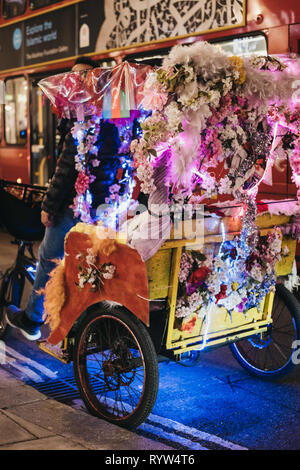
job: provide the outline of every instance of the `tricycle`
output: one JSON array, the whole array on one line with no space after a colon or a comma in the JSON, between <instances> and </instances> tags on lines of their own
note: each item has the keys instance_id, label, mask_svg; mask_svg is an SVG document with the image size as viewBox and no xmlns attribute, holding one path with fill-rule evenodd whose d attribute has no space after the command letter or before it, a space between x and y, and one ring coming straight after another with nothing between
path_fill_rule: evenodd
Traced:
<instances>
[{"instance_id":1,"label":"tricycle","mask_svg":"<svg viewBox=\"0 0 300 470\"><path fill-rule=\"evenodd\" d=\"M192 45L174 47L159 69L125 62L109 68L59 74L40 81L39 85L50 100L58 116L73 120L72 134L77 150L74 160L77 177L72 210L80 220L65 237L65 255L52 272L44 292L44 308L51 331L47 339L38 343L41 349L67 363L73 361L75 378L82 398L91 413L132 430L145 420L155 403L158 386L158 358L165 357L189 364L196 362L202 351L228 344L238 362L255 376L266 379L277 378L287 373L295 366L300 330L300 306L290 290L299 283L294 262L299 222L289 219L299 211L298 201L281 201L286 209L272 210L280 201L262 201L262 209L256 199L261 184L272 186L277 163L289 162L293 173L294 196L300 187L300 113L295 86L299 81L299 62L291 58L259 57L228 57L213 45L200 41ZM119 131L122 155L126 155L121 179L110 187L105 207L98 207L95 217L90 186L93 182L92 166L98 165L96 142L101 120L109 120ZM18 263L4 277L1 293L1 306L13 301L10 292L22 287L23 275L19 276L20 265L34 272L34 258L26 259L24 251L29 245L19 240ZM148 203L139 215L133 208L139 192ZM180 221L174 213L186 207L193 213ZM153 238L146 235L157 220L162 224ZM0 331L4 334L6 327L2 314ZM203 224L201 229L193 230L198 219ZM124 223L123 219L132 209L134 214ZM168 215L168 207L175 207L175 211Z\"/></svg>"},{"instance_id":2,"label":"tricycle","mask_svg":"<svg viewBox=\"0 0 300 470\"><path fill-rule=\"evenodd\" d=\"M289 254L276 263L277 284L262 300L259 309L253 307L247 311L233 311L229 313L225 308L216 306L205 316L176 317L176 310L180 279L180 269L183 253L202 253L207 246L219 254L221 245L234 239L240 228L231 217L212 217L210 212L204 219L204 232L202 237L166 240L159 250L145 263L141 261L138 253L127 245L123 235L119 234L116 239L100 237L99 227L79 222L67 235L65 241L65 257L54 271L45 295L45 306L52 315L50 325L52 330L49 338L38 341L39 348L64 363L73 362L74 373L80 394L88 410L94 415L130 429L136 428L147 418L155 403L158 389L159 375L158 362L172 360L188 365L202 357L202 352L228 344L239 364L256 377L269 380L284 376L292 370L297 361L293 361L300 337L300 306L296 298L284 285L283 281L291 274L295 256L296 240L284 235L282 242L282 252L289 246ZM33 282L36 261L34 257L29 233L14 232L11 227L11 235L17 235L18 253L16 263L4 273L0 293L0 338L5 339L9 328L5 321L4 311L6 305L21 302L25 279ZM78 285L78 262L83 273L87 265L82 257L85 250L97 267L110 264L116 266L119 279L102 278L102 289L95 291L90 283L81 289ZM261 238L275 231L274 227L283 226L290 223L290 216L272 215L267 212L257 218ZM227 226L226 236L219 232L221 223ZM18 205L20 200L10 192L10 200L15 199ZM14 188L19 190L26 185L15 184ZM37 194L38 188L28 186ZM6 187L12 188L14 184L10 183ZM62 274L68 279L62 281ZM1 190L5 190L5 181ZM185 234L190 230L189 224Z\"/></svg>"}]
</instances>

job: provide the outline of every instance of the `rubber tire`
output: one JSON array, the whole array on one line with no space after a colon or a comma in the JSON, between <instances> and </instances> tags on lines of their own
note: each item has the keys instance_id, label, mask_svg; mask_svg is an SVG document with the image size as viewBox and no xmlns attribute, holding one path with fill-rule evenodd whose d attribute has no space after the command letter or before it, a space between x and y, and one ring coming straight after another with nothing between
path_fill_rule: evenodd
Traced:
<instances>
[{"instance_id":1,"label":"rubber tire","mask_svg":"<svg viewBox=\"0 0 300 470\"><path fill-rule=\"evenodd\" d=\"M279 369L275 371L265 371L254 367L250 364L247 361L241 354L238 350L237 343L229 344L229 346L233 355L240 365L246 369L250 374L256 377L260 378L264 380L271 380L283 377L292 372L297 365L296 363L292 361L292 353L289 360L286 365ZM282 302L286 305L288 309L290 314L294 321L296 336L295 340L300 340L300 304L294 295L282 284L277 284L275 296L278 296Z\"/></svg>"},{"instance_id":2,"label":"rubber tire","mask_svg":"<svg viewBox=\"0 0 300 470\"><path fill-rule=\"evenodd\" d=\"M104 310L99 312L99 308L87 315L81 324L80 324L76 333L73 354L73 362L74 374L81 397L90 413L102 419L131 430L137 428L150 414L155 403L158 390L159 377L157 355L154 346L147 330L143 323L137 318L125 309L120 308L108 311ZM143 397L138 407L128 418L121 419L114 419L101 414L100 410L96 408L89 398L88 390L85 390L81 380L81 375L79 361L79 348L82 335L84 335L87 328L99 318L107 315L113 317L122 322L132 331L138 343L144 357L145 365L145 388Z\"/></svg>"}]
</instances>

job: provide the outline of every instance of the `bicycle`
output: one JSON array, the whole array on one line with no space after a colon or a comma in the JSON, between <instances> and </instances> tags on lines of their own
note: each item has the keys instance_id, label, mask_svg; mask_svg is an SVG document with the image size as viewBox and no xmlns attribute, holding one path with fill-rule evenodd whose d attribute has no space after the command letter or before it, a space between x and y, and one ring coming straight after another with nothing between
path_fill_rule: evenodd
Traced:
<instances>
[{"instance_id":1,"label":"bicycle","mask_svg":"<svg viewBox=\"0 0 300 470\"><path fill-rule=\"evenodd\" d=\"M9 326L6 321L4 308L12 304L18 307L20 307L26 279L33 285L35 272L36 272L36 258L33 252L33 242L27 242L23 240L14 239L11 243L18 246L17 256L13 266L8 268L2 276L2 282L0 290L0 339L5 338Z\"/></svg>"},{"instance_id":2,"label":"bicycle","mask_svg":"<svg viewBox=\"0 0 300 470\"><path fill-rule=\"evenodd\" d=\"M14 264L6 270L2 276L2 281L0 291L0 339L4 338L7 330L7 324L5 319L4 310L7 305L13 304L19 307L22 299L26 279L33 285L36 269L36 265L37 261L33 249L34 242L42 239L44 232L44 227L40 221L41 204L42 198L45 192L45 187L0 180L0 200L1 202L0 221L6 229L15 239L10 242L18 247L17 255Z\"/></svg>"}]
</instances>

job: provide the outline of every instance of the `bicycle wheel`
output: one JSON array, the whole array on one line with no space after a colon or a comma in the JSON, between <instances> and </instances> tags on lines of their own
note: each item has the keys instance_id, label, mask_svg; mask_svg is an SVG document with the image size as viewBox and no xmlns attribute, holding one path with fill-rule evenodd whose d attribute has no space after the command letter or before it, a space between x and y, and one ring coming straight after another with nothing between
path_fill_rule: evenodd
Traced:
<instances>
[{"instance_id":1,"label":"bicycle wheel","mask_svg":"<svg viewBox=\"0 0 300 470\"><path fill-rule=\"evenodd\" d=\"M122 309L110 311L96 311L86 317L79 329L75 341L73 362L74 368L74 373L81 396L88 410L93 414L101 418L129 429L133 429L140 425L147 417L153 408L156 398L158 387L158 364L155 349L146 328L138 319L128 312Z\"/></svg>"},{"instance_id":2,"label":"bicycle wheel","mask_svg":"<svg viewBox=\"0 0 300 470\"><path fill-rule=\"evenodd\" d=\"M22 293L23 292L24 280L20 274L19 276L10 269L6 271L3 277L0 290L0 339L4 339L9 329L9 326L6 320L5 313L5 307L11 304L15 305L19 307L20 305Z\"/></svg>"},{"instance_id":3,"label":"bicycle wheel","mask_svg":"<svg viewBox=\"0 0 300 470\"><path fill-rule=\"evenodd\" d=\"M297 342L300 338L300 305L294 295L281 284L277 284L272 311L272 323L266 332L237 342L230 345L232 353L239 363L253 375L267 380L281 377L292 371L296 364L293 360L293 355L298 346Z\"/></svg>"}]
</instances>

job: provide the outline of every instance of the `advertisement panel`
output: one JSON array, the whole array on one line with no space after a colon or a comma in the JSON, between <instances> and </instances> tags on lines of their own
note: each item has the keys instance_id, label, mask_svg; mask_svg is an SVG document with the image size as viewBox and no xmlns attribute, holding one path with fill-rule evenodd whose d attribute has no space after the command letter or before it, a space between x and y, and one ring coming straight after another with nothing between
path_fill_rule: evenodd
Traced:
<instances>
[{"instance_id":1,"label":"advertisement panel","mask_svg":"<svg viewBox=\"0 0 300 470\"><path fill-rule=\"evenodd\" d=\"M78 3L50 11L4 27L0 28L0 62L2 70L43 63L93 52L103 52L110 49L124 48L215 31L239 27L245 25L246 11L246 0L142 0L85 0ZM49 0L35 0L33 7L42 2L53 3Z\"/></svg>"},{"instance_id":2,"label":"advertisement panel","mask_svg":"<svg viewBox=\"0 0 300 470\"><path fill-rule=\"evenodd\" d=\"M70 57L77 54L76 19L76 4L43 14L0 28L0 63L1 70L13 69L21 67Z\"/></svg>"},{"instance_id":3,"label":"advertisement panel","mask_svg":"<svg viewBox=\"0 0 300 470\"><path fill-rule=\"evenodd\" d=\"M11 25L0 29L0 65L1 69L5 70L5 69L21 67L24 63L24 26L22 22L17 24Z\"/></svg>"},{"instance_id":4,"label":"advertisement panel","mask_svg":"<svg viewBox=\"0 0 300 470\"><path fill-rule=\"evenodd\" d=\"M99 51L151 42L209 32L241 26L245 25L246 7L246 0L204 0L200 1L190 0L150 0L146 1L128 0L105 0L105 7L104 12L105 20L99 28L95 49Z\"/></svg>"}]
</instances>

